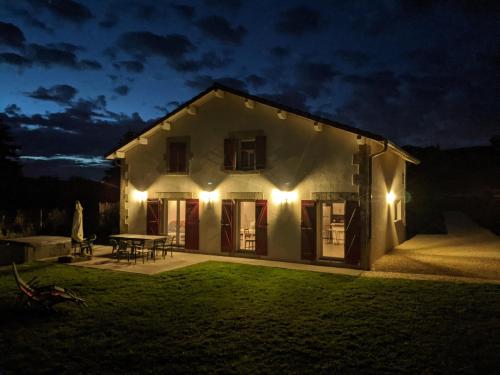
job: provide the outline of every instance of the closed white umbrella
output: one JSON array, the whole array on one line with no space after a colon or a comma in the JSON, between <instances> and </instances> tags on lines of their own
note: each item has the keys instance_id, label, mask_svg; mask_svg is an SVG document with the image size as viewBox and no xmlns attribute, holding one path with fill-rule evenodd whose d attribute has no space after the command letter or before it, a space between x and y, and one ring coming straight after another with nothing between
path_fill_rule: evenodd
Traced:
<instances>
[{"instance_id":1,"label":"closed white umbrella","mask_svg":"<svg viewBox=\"0 0 500 375\"><path fill-rule=\"evenodd\" d=\"M77 202L76 200L74 216L73 217L72 232L71 237L74 241L78 242L82 242L84 238L83 235L83 208L78 200Z\"/></svg>"}]
</instances>

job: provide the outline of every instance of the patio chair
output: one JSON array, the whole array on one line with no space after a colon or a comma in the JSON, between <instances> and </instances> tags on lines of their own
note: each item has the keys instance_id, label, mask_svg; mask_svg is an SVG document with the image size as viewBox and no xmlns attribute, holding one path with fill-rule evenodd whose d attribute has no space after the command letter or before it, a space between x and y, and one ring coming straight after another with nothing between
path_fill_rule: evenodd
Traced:
<instances>
[{"instance_id":1,"label":"patio chair","mask_svg":"<svg viewBox=\"0 0 500 375\"><path fill-rule=\"evenodd\" d=\"M173 257L173 245L172 247L173 238L169 236L165 238L159 240L155 240L151 249L152 249L154 256L156 256L156 251L161 251L162 255L162 259L163 257L163 260L168 252L169 247L171 251L171 257Z\"/></svg>"},{"instance_id":2,"label":"patio chair","mask_svg":"<svg viewBox=\"0 0 500 375\"><path fill-rule=\"evenodd\" d=\"M137 256L141 255L141 257L144 264L144 256L145 254L148 259L151 252L151 250L146 248L145 245L145 241L143 240L132 240L131 244L132 250L131 248L131 252L134 257L135 264L137 260Z\"/></svg>"},{"instance_id":3,"label":"patio chair","mask_svg":"<svg viewBox=\"0 0 500 375\"><path fill-rule=\"evenodd\" d=\"M251 233L249 229L244 229L245 247L246 250L254 250L255 248L255 235Z\"/></svg>"},{"instance_id":4,"label":"patio chair","mask_svg":"<svg viewBox=\"0 0 500 375\"><path fill-rule=\"evenodd\" d=\"M80 298L75 292L67 288L62 288L54 285L40 286L37 277L32 278L29 282L25 282L18 273L15 263L12 263L14 276L19 289L18 300L28 306L37 305L49 310L52 310L54 305L64 302L72 302L82 306L87 306L84 299Z\"/></svg>"},{"instance_id":5,"label":"patio chair","mask_svg":"<svg viewBox=\"0 0 500 375\"><path fill-rule=\"evenodd\" d=\"M129 248L129 243L126 241L120 240L115 251L115 254L118 262L119 262L122 255L127 257L128 262L130 262L131 250L131 248Z\"/></svg>"},{"instance_id":6,"label":"patio chair","mask_svg":"<svg viewBox=\"0 0 500 375\"><path fill-rule=\"evenodd\" d=\"M81 255L84 255L86 253L91 256L93 256L93 250L94 242L96 239L96 235L94 234L88 238L83 240L80 245L80 249Z\"/></svg>"},{"instance_id":7,"label":"patio chair","mask_svg":"<svg viewBox=\"0 0 500 375\"><path fill-rule=\"evenodd\" d=\"M109 243L112 247L112 251L111 256L116 256L116 252L118 248L118 241L114 239L110 239L109 242Z\"/></svg>"}]
</instances>

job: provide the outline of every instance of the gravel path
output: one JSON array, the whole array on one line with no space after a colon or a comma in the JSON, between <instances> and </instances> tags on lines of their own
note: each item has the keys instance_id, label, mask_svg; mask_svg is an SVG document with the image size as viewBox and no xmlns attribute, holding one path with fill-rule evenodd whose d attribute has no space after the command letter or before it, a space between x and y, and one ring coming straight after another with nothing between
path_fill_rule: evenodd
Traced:
<instances>
[{"instance_id":1,"label":"gravel path","mask_svg":"<svg viewBox=\"0 0 500 375\"><path fill-rule=\"evenodd\" d=\"M379 259L372 267L372 271L422 274L426 274L489 279L495 279L500 280L500 237L474 223L464 214L457 212L449 212L445 214L448 235L418 235L403 243L390 252Z\"/></svg>"}]
</instances>

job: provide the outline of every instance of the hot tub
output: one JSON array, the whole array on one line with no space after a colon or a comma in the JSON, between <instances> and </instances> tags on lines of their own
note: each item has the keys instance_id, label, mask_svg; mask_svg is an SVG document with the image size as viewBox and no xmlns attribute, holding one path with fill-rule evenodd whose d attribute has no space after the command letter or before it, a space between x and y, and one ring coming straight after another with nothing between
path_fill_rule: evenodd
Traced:
<instances>
[{"instance_id":1,"label":"hot tub","mask_svg":"<svg viewBox=\"0 0 500 375\"><path fill-rule=\"evenodd\" d=\"M71 251L71 237L47 236L33 236L31 237L24 237L5 239L0 240L0 265L7 265L13 262L18 264L23 263L28 263L38 259L56 257L69 254Z\"/></svg>"}]
</instances>

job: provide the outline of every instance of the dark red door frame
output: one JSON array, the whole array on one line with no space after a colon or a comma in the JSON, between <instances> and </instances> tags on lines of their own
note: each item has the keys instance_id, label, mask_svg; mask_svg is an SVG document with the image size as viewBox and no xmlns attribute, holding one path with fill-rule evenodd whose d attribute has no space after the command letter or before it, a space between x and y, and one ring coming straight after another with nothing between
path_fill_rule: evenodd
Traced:
<instances>
[{"instance_id":1,"label":"dark red door frame","mask_svg":"<svg viewBox=\"0 0 500 375\"><path fill-rule=\"evenodd\" d=\"M231 253L235 251L235 236L234 232L235 216L235 200L225 199L222 202L221 225L221 251Z\"/></svg>"},{"instance_id":2,"label":"dark red door frame","mask_svg":"<svg viewBox=\"0 0 500 375\"><path fill-rule=\"evenodd\" d=\"M185 218L185 248L191 250L199 250L199 199L186 199Z\"/></svg>"},{"instance_id":3,"label":"dark red door frame","mask_svg":"<svg viewBox=\"0 0 500 375\"><path fill-rule=\"evenodd\" d=\"M312 200L302 200L301 203L301 259L306 260L315 260L317 251L316 250L316 202Z\"/></svg>"}]
</instances>

